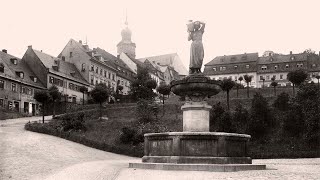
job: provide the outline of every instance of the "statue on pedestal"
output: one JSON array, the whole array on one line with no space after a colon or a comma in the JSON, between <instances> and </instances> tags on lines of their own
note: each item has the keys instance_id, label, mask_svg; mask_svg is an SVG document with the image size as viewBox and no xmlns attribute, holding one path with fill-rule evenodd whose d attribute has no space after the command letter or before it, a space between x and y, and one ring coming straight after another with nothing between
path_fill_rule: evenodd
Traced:
<instances>
[{"instance_id":1,"label":"statue on pedestal","mask_svg":"<svg viewBox=\"0 0 320 180\"><path fill-rule=\"evenodd\" d=\"M190 55L189 74L193 74L200 73L202 72L200 70L203 62L204 54L204 50L202 42L202 36L204 32L205 27L205 23L198 21L192 22L192 20L191 19L187 25L188 29L189 36L188 34L188 41L192 40L193 41L191 45Z\"/></svg>"}]
</instances>

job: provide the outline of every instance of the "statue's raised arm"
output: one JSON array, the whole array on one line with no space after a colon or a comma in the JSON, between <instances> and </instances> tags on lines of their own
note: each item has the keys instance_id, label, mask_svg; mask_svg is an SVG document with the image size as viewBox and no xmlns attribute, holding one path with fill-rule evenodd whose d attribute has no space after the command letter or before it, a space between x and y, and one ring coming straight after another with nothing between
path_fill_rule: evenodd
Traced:
<instances>
[{"instance_id":1,"label":"statue's raised arm","mask_svg":"<svg viewBox=\"0 0 320 180\"><path fill-rule=\"evenodd\" d=\"M191 19L187 25L188 29L188 41L192 40L193 41L191 45L190 54L190 62L189 67L190 69L189 74L201 73L201 71L200 70L203 62L204 54L204 50L202 42L202 36L204 32L205 24L205 23L198 21L193 22Z\"/></svg>"}]
</instances>

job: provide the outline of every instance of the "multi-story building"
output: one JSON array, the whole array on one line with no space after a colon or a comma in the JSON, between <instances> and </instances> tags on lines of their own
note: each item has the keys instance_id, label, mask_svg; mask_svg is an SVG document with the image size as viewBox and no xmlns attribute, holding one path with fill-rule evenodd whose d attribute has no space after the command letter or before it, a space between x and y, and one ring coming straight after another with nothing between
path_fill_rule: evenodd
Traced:
<instances>
[{"instance_id":1,"label":"multi-story building","mask_svg":"<svg viewBox=\"0 0 320 180\"><path fill-rule=\"evenodd\" d=\"M22 59L25 61L32 70L37 77L39 81L43 84L45 88L49 88L53 85L57 86L59 90L64 95L68 95L68 102L78 103L82 103L83 99L83 95L80 91L80 87L84 86L88 87L89 85L82 76L74 64L66 61L62 59L55 57L34 49L30 45L27 50ZM86 95L84 99L87 99Z\"/></svg>"},{"instance_id":2,"label":"multi-story building","mask_svg":"<svg viewBox=\"0 0 320 180\"><path fill-rule=\"evenodd\" d=\"M99 83L104 83L111 87L116 92L117 78L116 72L117 72L116 68L109 64L105 63L105 59L95 50L90 49L87 44L82 44L82 40L78 42L72 39L71 38L58 57L62 59L62 61L69 62L75 65L80 72L81 76L88 82L89 82L90 86L89 90Z\"/></svg>"},{"instance_id":3,"label":"multi-story building","mask_svg":"<svg viewBox=\"0 0 320 180\"><path fill-rule=\"evenodd\" d=\"M291 71L293 71L299 69L308 70L308 64L307 66L308 60L308 54L304 53L298 54L292 54L292 51L291 53L287 55L275 54L271 52L270 51L268 56L260 57L259 58L257 62L258 86L256 86L260 88L263 86L270 87L273 78L274 80L278 82L279 86L290 86L291 84L287 79L287 74Z\"/></svg>"},{"instance_id":4,"label":"multi-story building","mask_svg":"<svg viewBox=\"0 0 320 180\"><path fill-rule=\"evenodd\" d=\"M9 54L7 54L7 50L3 50L0 53L0 107L3 108L10 109L30 115L34 115L38 114L38 104L33 97L35 90L40 90L45 88L44 84L39 80L35 73L29 67L24 59L20 59Z\"/></svg>"},{"instance_id":5,"label":"multi-story building","mask_svg":"<svg viewBox=\"0 0 320 180\"><path fill-rule=\"evenodd\" d=\"M204 74L205 74L211 78L211 79L220 80L228 78L232 79L234 81L238 81L239 77L242 76L247 75L252 76L252 80L250 84L248 84L252 87L257 87L257 70L258 53L244 53L246 54L231 55L225 56L227 55L215 57L213 60L206 64L205 63ZM238 82L245 85L244 80L243 82Z\"/></svg>"},{"instance_id":6,"label":"multi-story building","mask_svg":"<svg viewBox=\"0 0 320 180\"><path fill-rule=\"evenodd\" d=\"M277 82L279 86L290 86L293 84L287 80L287 74L291 71L301 69L308 72L310 77L309 78L310 81L317 82L316 76L320 74L320 60L319 55L311 53L303 52L305 53L293 54L291 50L290 53L286 55L281 54L277 54L272 51L266 51L262 57L258 57L258 53L252 53L248 60L249 54L234 55L226 56L220 56L215 58L210 62L205 65L204 73L213 79L220 80L226 78L230 78L235 81L241 76L245 74L252 75L253 79L251 86L260 88L264 86L265 87L270 87L273 78ZM247 55L247 59L243 57Z\"/></svg>"},{"instance_id":7,"label":"multi-story building","mask_svg":"<svg viewBox=\"0 0 320 180\"><path fill-rule=\"evenodd\" d=\"M120 93L127 96L130 90L130 85L131 83L134 79L136 75L121 59L116 57L104 50L98 47L99 48L96 48L92 49L100 54L101 54L104 59L106 64L108 64L113 67L117 69L116 73L117 77L117 86L119 85L123 87L123 89Z\"/></svg>"}]
</instances>

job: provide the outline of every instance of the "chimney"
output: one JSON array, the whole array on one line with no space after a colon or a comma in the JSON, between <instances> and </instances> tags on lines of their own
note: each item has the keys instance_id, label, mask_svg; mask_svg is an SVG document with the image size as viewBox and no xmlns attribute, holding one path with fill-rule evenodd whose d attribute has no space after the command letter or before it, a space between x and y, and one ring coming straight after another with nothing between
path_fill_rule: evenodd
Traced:
<instances>
[{"instance_id":1,"label":"chimney","mask_svg":"<svg viewBox=\"0 0 320 180\"><path fill-rule=\"evenodd\" d=\"M7 54L7 50L6 49L2 49L2 53L3 52Z\"/></svg>"},{"instance_id":2,"label":"chimney","mask_svg":"<svg viewBox=\"0 0 320 180\"><path fill-rule=\"evenodd\" d=\"M292 55L292 51L290 51L290 55Z\"/></svg>"},{"instance_id":3,"label":"chimney","mask_svg":"<svg viewBox=\"0 0 320 180\"><path fill-rule=\"evenodd\" d=\"M269 57L270 57L272 53L270 51L269 53Z\"/></svg>"},{"instance_id":4,"label":"chimney","mask_svg":"<svg viewBox=\"0 0 320 180\"><path fill-rule=\"evenodd\" d=\"M118 53L117 58L120 58L120 54L119 55ZM320 56L320 52L319 50L319 54Z\"/></svg>"},{"instance_id":5,"label":"chimney","mask_svg":"<svg viewBox=\"0 0 320 180\"><path fill-rule=\"evenodd\" d=\"M30 45L29 44L28 49L32 49L32 45Z\"/></svg>"},{"instance_id":6,"label":"chimney","mask_svg":"<svg viewBox=\"0 0 320 180\"><path fill-rule=\"evenodd\" d=\"M82 40L79 40L79 43L82 44Z\"/></svg>"}]
</instances>

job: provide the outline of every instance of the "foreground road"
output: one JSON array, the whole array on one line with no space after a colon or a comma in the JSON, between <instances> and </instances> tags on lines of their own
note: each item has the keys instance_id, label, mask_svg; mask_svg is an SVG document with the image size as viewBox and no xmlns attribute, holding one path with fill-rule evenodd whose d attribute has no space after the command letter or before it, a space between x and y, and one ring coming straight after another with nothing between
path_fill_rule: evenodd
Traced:
<instances>
[{"instance_id":1,"label":"foreground road","mask_svg":"<svg viewBox=\"0 0 320 180\"><path fill-rule=\"evenodd\" d=\"M40 117L33 117L31 118L24 118L4 121L0 121L0 179L34 179L38 180L42 179L53 180L67 179L84 180L112 179L123 180L146 180L157 179L174 180L181 179L185 180L198 179L268 179L320 179L320 158L308 159L282 159L254 160L254 164L266 164L268 169L263 171L253 171L231 172L224 173L218 172L207 172L165 171L152 170L130 169L127 168L129 162L139 162L140 159L119 155L98 150L52 136L25 131L23 127L26 122L41 119Z\"/></svg>"},{"instance_id":2,"label":"foreground road","mask_svg":"<svg viewBox=\"0 0 320 180\"><path fill-rule=\"evenodd\" d=\"M63 179L109 179L114 179L118 173L123 168L128 167L129 160L135 160L129 157L106 152L98 150L52 136L26 131L24 129L24 124L30 121L33 121L41 119L41 117L32 117L30 118L23 118L12 120L0 121L0 179L15 179L19 180L24 179L61 179L60 175L63 175ZM95 162L95 165L89 162ZM46 119L50 119L50 117L46 117ZM81 177L77 178L79 174Z\"/></svg>"}]
</instances>

